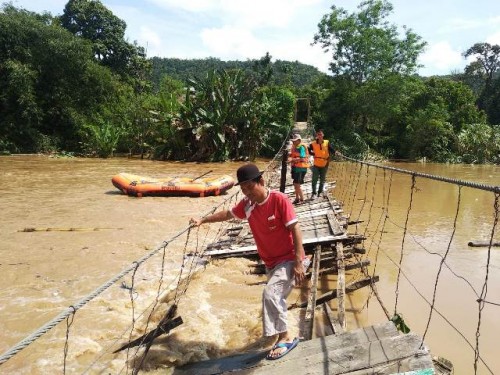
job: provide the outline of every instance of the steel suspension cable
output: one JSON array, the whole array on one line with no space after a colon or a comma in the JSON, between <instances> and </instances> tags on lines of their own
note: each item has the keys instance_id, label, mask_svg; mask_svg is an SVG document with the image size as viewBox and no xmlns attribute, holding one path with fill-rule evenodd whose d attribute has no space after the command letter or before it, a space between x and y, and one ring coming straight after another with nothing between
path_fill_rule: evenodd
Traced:
<instances>
[{"instance_id":1,"label":"steel suspension cable","mask_svg":"<svg viewBox=\"0 0 500 375\"><path fill-rule=\"evenodd\" d=\"M482 190L496 193L500 193L500 186L487 185L485 184L462 180L433 175L419 172L402 169L393 167L385 166L380 165L375 163L363 161L347 157L343 155L341 156L346 159L354 162L385 169L399 172L400 173L408 174L413 176L422 177L430 179L449 183L463 186L470 187Z\"/></svg>"}]
</instances>

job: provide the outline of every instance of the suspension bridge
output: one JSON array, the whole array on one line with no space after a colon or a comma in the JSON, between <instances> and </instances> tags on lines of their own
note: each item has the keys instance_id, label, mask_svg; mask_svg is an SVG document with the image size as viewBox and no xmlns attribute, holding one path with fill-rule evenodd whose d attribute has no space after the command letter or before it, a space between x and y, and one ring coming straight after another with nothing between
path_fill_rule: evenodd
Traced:
<instances>
[{"instance_id":1,"label":"suspension bridge","mask_svg":"<svg viewBox=\"0 0 500 375\"><path fill-rule=\"evenodd\" d=\"M269 349L250 350L242 354L195 361L176 367L173 374L266 373L302 373L306 368L308 373L351 374L359 375L372 373L451 374L454 365L431 350L425 343L435 316L439 315L458 335L469 349L471 358L469 372L477 374L494 374L499 367L489 350L481 346L481 336L484 332L483 319L488 310L498 310L499 302L489 298L488 289L498 222L500 187L430 175L343 157L335 172L336 181L328 180L327 193L315 200L308 199L296 208L302 230L305 250L314 258L308 276L308 286L291 305L291 311L300 311L299 333L302 341L293 351L279 361L265 361ZM188 293L191 281L203 273L208 263L231 258L249 259L249 274L256 276L254 288L259 288L263 266L258 262L255 245L247 224L239 222L227 222L211 232L211 238L200 238L200 232L188 227L137 261L0 356L0 367L29 346L35 346L38 339L57 326L65 334L61 351L61 372L91 373L105 370L109 361L120 359L123 363L120 373L138 373L155 367L156 356L161 356L161 346L168 346L169 337L180 327L189 324L178 307ZM436 253L422 245L423 251L437 256L437 272L433 275L434 285L430 299L417 289L416 293L428 306L428 310L416 313L427 317L424 329L418 332L410 331L400 312L404 279L412 286L411 277L405 273L406 249L413 237L410 218L414 207L420 179L455 185L457 190L456 211L444 251ZM120 283L129 290L132 321L125 331L117 333L116 340L104 346L101 354L83 365L68 362L73 324L89 303L112 286ZM492 202L489 236L483 243L485 255L482 265L483 275L479 291L466 276L457 274L448 262L462 206L462 188L472 189L490 194ZM391 188L396 176L407 176L409 180L407 209L398 225L401 229L400 252L396 258L390 258L396 270L393 312L389 310L377 288L377 262L385 253L381 246L391 220ZM468 287L475 298L469 301L477 307L475 336L462 332L459 324L442 315L437 305L438 290L444 270L451 272ZM367 290L366 304L375 296L386 318L383 322L356 329L349 328L345 317L350 313L346 308L347 296L360 290ZM158 257L161 265L153 300L141 311L135 311L140 278L135 277L141 267ZM268 165L264 177L269 186L293 195L293 189L287 178L285 157L288 152L285 142L279 153ZM165 250L175 244L182 247L183 255L177 274L167 282L165 271ZM223 207L230 207L240 198L237 192L221 203ZM297 127L305 138L311 134L310 129ZM311 196L308 183L302 186L306 195ZM129 284L123 281L125 277L130 277ZM208 213L219 210L219 205Z\"/></svg>"}]
</instances>

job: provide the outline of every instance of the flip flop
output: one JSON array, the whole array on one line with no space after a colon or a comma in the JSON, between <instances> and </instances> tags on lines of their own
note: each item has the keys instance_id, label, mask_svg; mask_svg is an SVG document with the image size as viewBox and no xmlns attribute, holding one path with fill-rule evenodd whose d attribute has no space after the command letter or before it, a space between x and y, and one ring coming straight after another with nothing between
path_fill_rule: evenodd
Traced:
<instances>
[{"instance_id":1,"label":"flip flop","mask_svg":"<svg viewBox=\"0 0 500 375\"><path fill-rule=\"evenodd\" d=\"M286 348L286 350L276 356L271 356L271 352L266 356L267 361L268 360L275 360L280 358L284 356L297 346L299 342L299 338L294 338L294 340L290 343L279 343L275 344L271 350L271 351L275 349L278 348Z\"/></svg>"}]
</instances>

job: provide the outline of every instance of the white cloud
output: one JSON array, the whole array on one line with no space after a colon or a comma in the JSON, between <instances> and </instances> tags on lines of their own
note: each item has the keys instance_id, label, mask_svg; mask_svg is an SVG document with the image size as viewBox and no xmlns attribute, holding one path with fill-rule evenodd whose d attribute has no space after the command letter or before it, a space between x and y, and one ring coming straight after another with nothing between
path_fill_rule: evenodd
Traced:
<instances>
[{"instance_id":1,"label":"white cloud","mask_svg":"<svg viewBox=\"0 0 500 375\"><path fill-rule=\"evenodd\" d=\"M195 13L202 13L206 16L217 19L224 25L236 25L240 27L254 28L259 27L276 27L281 28L289 25L293 17L301 13L302 9L316 5L323 0L254 0L250 1L232 0L147 0L151 3L170 11L177 9Z\"/></svg>"},{"instance_id":2,"label":"white cloud","mask_svg":"<svg viewBox=\"0 0 500 375\"><path fill-rule=\"evenodd\" d=\"M221 56L222 59L242 59L259 57L265 54L264 48L261 42L259 42L249 30L230 26L225 26L221 28L204 29L201 33L201 38L204 44L209 50L211 56Z\"/></svg>"},{"instance_id":3,"label":"white cloud","mask_svg":"<svg viewBox=\"0 0 500 375\"><path fill-rule=\"evenodd\" d=\"M220 8L221 16L225 22L251 28L262 27L271 27L282 28L288 26L294 17L299 14L302 8L318 1L314 0L258 0L246 1L220 0Z\"/></svg>"},{"instance_id":4,"label":"white cloud","mask_svg":"<svg viewBox=\"0 0 500 375\"><path fill-rule=\"evenodd\" d=\"M147 0L147 1L160 7L169 10L173 8L176 8L192 12L200 12L207 11L216 7L218 1L212 0L159 0Z\"/></svg>"},{"instance_id":5,"label":"white cloud","mask_svg":"<svg viewBox=\"0 0 500 375\"><path fill-rule=\"evenodd\" d=\"M447 41L442 41L430 45L420 58L420 62L425 65L425 70L431 70L434 72L442 74L447 74L451 71L462 67L464 63L462 52L453 48Z\"/></svg>"},{"instance_id":6,"label":"white cloud","mask_svg":"<svg viewBox=\"0 0 500 375\"><path fill-rule=\"evenodd\" d=\"M139 39L140 43L139 44L143 46L146 50L148 56L157 56L161 53L162 49L162 42L161 38L158 33L153 30L147 26L143 26L140 28Z\"/></svg>"},{"instance_id":7,"label":"white cloud","mask_svg":"<svg viewBox=\"0 0 500 375\"><path fill-rule=\"evenodd\" d=\"M500 45L500 31L499 31L495 33L490 35L486 38L486 42L493 45L496 44Z\"/></svg>"},{"instance_id":8,"label":"white cloud","mask_svg":"<svg viewBox=\"0 0 500 375\"><path fill-rule=\"evenodd\" d=\"M331 54L325 53L321 47L317 45L311 46L311 39L302 37L293 39L284 40L278 43L272 42L267 46L267 51L269 51L274 60L296 61L297 60L304 64L314 66L324 73L329 73L329 64L331 60Z\"/></svg>"},{"instance_id":9,"label":"white cloud","mask_svg":"<svg viewBox=\"0 0 500 375\"><path fill-rule=\"evenodd\" d=\"M149 56L188 58L216 57L222 60L236 59L241 60L260 58L268 51L274 59L297 61L314 66L327 73L331 55L325 54L319 46L309 46L322 16L329 13L332 0L104 0L100 1L127 23L126 37L131 41L135 40L147 50ZM430 44L419 60L426 67L419 72L424 75L437 74L448 74L452 70L460 70L468 63L460 54L475 43L484 42L500 45L500 6L498 0L476 0L472 3L447 0L438 3L422 2L409 2L405 0L392 0L395 7L391 20L397 25L407 25ZM13 0L13 5L37 12L47 9L54 14L61 14L68 0ZM356 0L336 0L335 4L351 12L356 11Z\"/></svg>"}]
</instances>

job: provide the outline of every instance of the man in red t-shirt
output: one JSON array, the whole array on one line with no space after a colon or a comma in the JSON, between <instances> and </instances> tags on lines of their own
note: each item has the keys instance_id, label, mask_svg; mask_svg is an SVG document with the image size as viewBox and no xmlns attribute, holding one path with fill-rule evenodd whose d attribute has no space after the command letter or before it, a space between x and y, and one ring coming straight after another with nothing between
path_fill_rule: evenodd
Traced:
<instances>
[{"instance_id":1,"label":"man in red t-shirt","mask_svg":"<svg viewBox=\"0 0 500 375\"><path fill-rule=\"evenodd\" d=\"M304 249L302 243L302 236L295 211L287 195L280 192L270 190L265 187L262 173L254 164L248 163L238 169L237 174L238 184L245 197L230 210L223 210L208 216L199 219L191 218L190 223L196 226L206 223L219 222L235 218L248 220L253 235L257 246L258 254L265 264L268 281L263 293L263 328L265 337L277 335L277 340L266 359L277 359L286 354L297 345L299 339L290 337L287 326L287 310L286 299L294 285L300 285L305 277L304 261L306 261Z\"/></svg>"}]
</instances>

